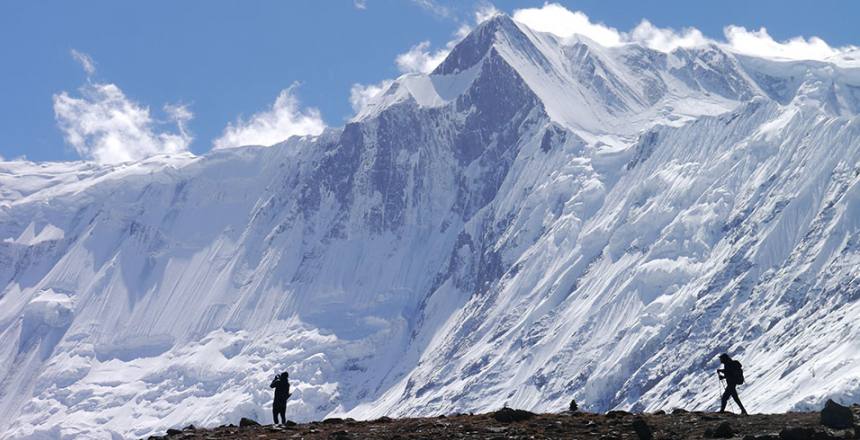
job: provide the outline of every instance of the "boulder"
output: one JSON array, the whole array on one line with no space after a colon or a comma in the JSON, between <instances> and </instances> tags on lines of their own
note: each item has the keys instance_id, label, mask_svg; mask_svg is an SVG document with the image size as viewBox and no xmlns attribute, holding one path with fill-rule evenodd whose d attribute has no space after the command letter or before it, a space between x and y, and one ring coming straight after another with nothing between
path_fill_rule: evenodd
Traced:
<instances>
[{"instance_id":1,"label":"boulder","mask_svg":"<svg viewBox=\"0 0 860 440\"><path fill-rule=\"evenodd\" d=\"M578 406L575 400L573 399L572 399L569 406L569 411L572 413L578 411Z\"/></svg>"},{"instance_id":2,"label":"boulder","mask_svg":"<svg viewBox=\"0 0 860 440\"><path fill-rule=\"evenodd\" d=\"M815 429L807 427L789 427L781 430L778 437L782 440L811 440L817 438L817 433Z\"/></svg>"},{"instance_id":3,"label":"boulder","mask_svg":"<svg viewBox=\"0 0 860 440\"><path fill-rule=\"evenodd\" d=\"M171 428L172 429L168 429L166 433L168 437L169 436L173 436L177 435L182 434L182 431L177 429Z\"/></svg>"},{"instance_id":4,"label":"boulder","mask_svg":"<svg viewBox=\"0 0 860 440\"><path fill-rule=\"evenodd\" d=\"M639 440L653 440L653 433L650 427L642 417L637 417L632 423L633 430L635 431L637 435Z\"/></svg>"},{"instance_id":5,"label":"boulder","mask_svg":"<svg viewBox=\"0 0 860 440\"><path fill-rule=\"evenodd\" d=\"M348 440L352 438L347 431L336 431L332 433L331 434L329 438L333 440Z\"/></svg>"},{"instance_id":6,"label":"boulder","mask_svg":"<svg viewBox=\"0 0 860 440\"><path fill-rule=\"evenodd\" d=\"M606 416L610 418L623 418L623 417L631 415L629 412L621 410L613 410L606 413Z\"/></svg>"},{"instance_id":7,"label":"boulder","mask_svg":"<svg viewBox=\"0 0 860 440\"><path fill-rule=\"evenodd\" d=\"M240 421L239 426L242 427L247 427L260 426L260 424L256 421L255 420L243 417Z\"/></svg>"},{"instance_id":8,"label":"boulder","mask_svg":"<svg viewBox=\"0 0 860 440\"><path fill-rule=\"evenodd\" d=\"M709 428L705 430L705 437L710 438L731 438L735 436L735 431L728 422L724 421L715 428Z\"/></svg>"},{"instance_id":9,"label":"boulder","mask_svg":"<svg viewBox=\"0 0 860 440\"><path fill-rule=\"evenodd\" d=\"M534 417L536 415L528 411L516 409L507 408L503 408L493 413L493 418L497 421L504 423L516 422L528 420Z\"/></svg>"},{"instance_id":10,"label":"boulder","mask_svg":"<svg viewBox=\"0 0 860 440\"><path fill-rule=\"evenodd\" d=\"M821 413L820 423L825 426L834 429L846 429L854 427L854 417L850 408L839 404L829 399L822 410Z\"/></svg>"}]
</instances>

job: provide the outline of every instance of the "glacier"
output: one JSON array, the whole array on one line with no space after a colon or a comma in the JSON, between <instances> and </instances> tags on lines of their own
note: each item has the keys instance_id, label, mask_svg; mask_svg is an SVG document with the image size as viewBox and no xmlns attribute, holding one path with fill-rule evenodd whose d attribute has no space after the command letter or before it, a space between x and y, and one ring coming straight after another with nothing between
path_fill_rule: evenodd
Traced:
<instances>
[{"instance_id":1,"label":"glacier","mask_svg":"<svg viewBox=\"0 0 860 440\"><path fill-rule=\"evenodd\" d=\"M581 36L564 41L499 15L474 28L432 73L404 75L342 127L276 144L157 157L125 164L0 162L0 415L0 436L6 438L141 438L179 425L215 426L246 417L270 419L272 375L289 370L294 391L286 413L295 421L337 416L364 418L494 410L503 405L539 411L562 411L573 397L590 411L715 408L718 403L717 355L726 350L744 362L747 383L740 392L751 412L769 412L816 408L825 400L860 401L860 187L860 67L847 63L766 59L737 54L717 44L661 52L632 43L606 48Z\"/></svg>"}]
</instances>

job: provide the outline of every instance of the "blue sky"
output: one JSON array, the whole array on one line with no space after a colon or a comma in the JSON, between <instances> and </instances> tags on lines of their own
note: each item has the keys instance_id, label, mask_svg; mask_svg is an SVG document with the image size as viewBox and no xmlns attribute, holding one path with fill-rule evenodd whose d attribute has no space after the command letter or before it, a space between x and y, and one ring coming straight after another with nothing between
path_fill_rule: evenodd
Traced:
<instances>
[{"instance_id":1,"label":"blue sky","mask_svg":"<svg viewBox=\"0 0 860 440\"><path fill-rule=\"evenodd\" d=\"M232 124L237 143L260 123L253 115L271 108L280 94L285 120L271 113L266 129L276 131L282 128L313 131L322 123L337 127L355 113L349 95L355 84L374 85L410 69L398 57L426 40L414 53L441 54L460 28L475 25L475 10L489 8L490 2L427 0L236 1L202 0L127 2L9 1L0 4L0 156L10 159L24 156L35 161L107 157L116 142L142 142L151 146L134 153L189 150L197 154L207 152L218 139L227 144L224 128ZM771 0L706 2L641 0L626 2L580 0L558 2L569 10L585 12L589 20L627 33L645 18L658 28L697 28L705 37L723 40L726 25L739 25L751 31L764 27L775 41L784 41L796 36L819 36L832 47L860 44L860 31L854 19L860 16L860 3L829 0L799 2ZM494 1L491 5L507 14L522 8L542 8L544 1ZM69 141L69 132L95 137L130 128L142 131L116 137ZM114 108L124 108L133 116L131 121L99 121ZM95 134L73 126L82 119L98 126ZM95 70L88 76L81 61L89 56Z\"/></svg>"}]
</instances>

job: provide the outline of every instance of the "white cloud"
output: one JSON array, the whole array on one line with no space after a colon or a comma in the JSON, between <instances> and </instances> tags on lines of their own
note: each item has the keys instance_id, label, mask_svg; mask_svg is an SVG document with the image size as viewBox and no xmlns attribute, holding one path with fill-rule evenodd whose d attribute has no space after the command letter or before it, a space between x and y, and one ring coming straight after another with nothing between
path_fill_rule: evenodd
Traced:
<instances>
[{"instance_id":1,"label":"white cloud","mask_svg":"<svg viewBox=\"0 0 860 440\"><path fill-rule=\"evenodd\" d=\"M350 96L349 100L352 107L356 114L360 113L372 100L384 93L393 82L392 80L385 80L378 84L373 84L365 85L356 83L352 85L350 92Z\"/></svg>"},{"instance_id":2,"label":"white cloud","mask_svg":"<svg viewBox=\"0 0 860 440\"><path fill-rule=\"evenodd\" d=\"M688 28L678 31L673 29L656 27L649 20L644 20L631 31L623 32L601 23L592 22L587 15L579 11L572 11L556 3L548 3L539 8L527 8L514 11L513 19L537 31L552 33L565 41L576 35L583 35L602 45L610 47L630 43L638 43L650 48L666 52L682 47L694 47L709 44L719 45L733 52L768 58L775 58L797 60L832 60L835 56L859 50L857 46L833 47L818 37L796 37L783 41L777 41L770 36L765 28L754 31L731 25L724 28L725 40L721 41L705 37L698 29Z\"/></svg>"},{"instance_id":3,"label":"white cloud","mask_svg":"<svg viewBox=\"0 0 860 440\"><path fill-rule=\"evenodd\" d=\"M476 10L475 13L475 23L479 24L496 16L502 14L494 5L488 3L480 5Z\"/></svg>"},{"instance_id":4,"label":"white cloud","mask_svg":"<svg viewBox=\"0 0 860 440\"><path fill-rule=\"evenodd\" d=\"M430 50L430 45L429 41L424 41L417 44L410 48L407 52L399 54L395 59L395 64L402 73L418 73L429 74L445 59L453 48L472 31L472 27L463 22L453 34L454 38L446 43L446 47L434 51ZM475 13L475 20L479 23L500 13L493 5L485 5L478 8Z\"/></svg>"},{"instance_id":5,"label":"white cloud","mask_svg":"<svg viewBox=\"0 0 860 440\"><path fill-rule=\"evenodd\" d=\"M127 98L115 84L86 84L80 90L81 98L72 97L65 91L53 96L53 106L55 117L67 143L71 145L83 158L94 160L101 163L114 163L138 160L154 155L178 153L187 151L192 138L185 128L185 123L193 117L186 107L165 106L170 120L178 125L178 133L157 130L163 123L153 119L148 108L140 105ZM182 112L167 110L172 108L181 108Z\"/></svg>"},{"instance_id":6,"label":"white cloud","mask_svg":"<svg viewBox=\"0 0 860 440\"><path fill-rule=\"evenodd\" d=\"M95 74L96 70L95 63L91 57L87 54L76 50L71 48L70 53L73 59L79 63L87 75L87 76L91 76Z\"/></svg>"},{"instance_id":7,"label":"white cloud","mask_svg":"<svg viewBox=\"0 0 860 440\"><path fill-rule=\"evenodd\" d=\"M361 10L365 10L367 7L366 0L354 0L353 3L355 8Z\"/></svg>"},{"instance_id":8,"label":"white cloud","mask_svg":"<svg viewBox=\"0 0 860 440\"><path fill-rule=\"evenodd\" d=\"M706 45L709 41L698 29L692 28L683 29L680 33L668 28L659 28L655 26L648 20L642 20L630 33L625 35L627 40L634 41L656 50L665 52L669 52L681 47L687 48Z\"/></svg>"},{"instance_id":9,"label":"white cloud","mask_svg":"<svg viewBox=\"0 0 860 440\"><path fill-rule=\"evenodd\" d=\"M533 30L551 33L563 39L568 39L578 34L583 35L604 46L617 46L624 42L623 37L617 29L598 23L593 23L586 14L579 11L572 11L556 3L548 3L539 8L529 8L516 10L513 15L513 19L524 24Z\"/></svg>"},{"instance_id":10,"label":"white cloud","mask_svg":"<svg viewBox=\"0 0 860 440\"><path fill-rule=\"evenodd\" d=\"M439 4L436 0L411 0L416 4L426 10L440 17L445 18L450 18L452 14L451 10L447 7Z\"/></svg>"},{"instance_id":11,"label":"white cloud","mask_svg":"<svg viewBox=\"0 0 860 440\"><path fill-rule=\"evenodd\" d=\"M181 134L188 137L190 139L191 137L187 129L187 123L193 119L193 113L191 112L186 104L165 104L163 107L163 111L167 114L170 120L175 122Z\"/></svg>"},{"instance_id":12,"label":"white cloud","mask_svg":"<svg viewBox=\"0 0 860 440\"><path fill-rule=\"evenodd\" d=\"M426 74L432 72L447 56L450 51L450 48L440 49L434 52L429 50L430 44L428 41L424 41L412 47L408 51L397 56L395 62L399 70L403 73L422 73Z\"/></svg>"},{"instance_id":13,"label":"white cloud","mask_svg":"<svg viewBox=\"0 0 860 440\"><path fill-rule=\"evenodd\" d=\"M469 25L463 24L454 32L455 39L448 43L446 47L452 48L458 42L468 36L472 29Z\"/></svg>"},{"instance_id":14,"label":"white cloud","mask_svg":"<svg viewBox=\"0 0 860 440\"><path fill-rule=\"evenodd\" d=\"M858 50L856 46L850 46L839 48L832 47L823 40L817 37L806 38L802 37L796 37L780 42L773 39L764 27L755 32L739 26L730 25L724 28L724 33L729 45L734 51L745 54L763 57L771 57L798 60L824 60L843 53Z\"/></svg>"},{"instance_id":15,"label":"white cloud","mask_svg":"<svg viewBox=\"0 0 860 440\"><path fill-rule=\"evenodd\" d=\"M295 135L318 135L324 130L325 125L318 110L314 108L301 109L298 99L294 96L293 91L298 84L294 84L281 91L270 109L252 115L248 120L244 120L240 117L235 123L229 123L220 137L213 142L215 149L228 148L249 145L273 145Z\"/></svg>"},{"instance_id":16,"label":"white cloud","mask_svg":"<svg viewBox=\"0 0 860 440\"><path fill-rule=\"evenodd\" d=\"M193 138L185 126L194 117L187 106L166 104L163 109L168 119L164 121L154 119L150 113L150 109L126 97L116 84L91 82L89 78L86 84L79 89L80 97L75 97L64 91L53 96L53 108L56 120L66 142L73 147L82 158L102 163L115 163L138 160L155 155L186 152ZM94 60L88 55L73 49L69 53L78 62L89 77L96 72ZM165 125L176 124L177 132L165 130Z\"/></svg>"}]
</instances>

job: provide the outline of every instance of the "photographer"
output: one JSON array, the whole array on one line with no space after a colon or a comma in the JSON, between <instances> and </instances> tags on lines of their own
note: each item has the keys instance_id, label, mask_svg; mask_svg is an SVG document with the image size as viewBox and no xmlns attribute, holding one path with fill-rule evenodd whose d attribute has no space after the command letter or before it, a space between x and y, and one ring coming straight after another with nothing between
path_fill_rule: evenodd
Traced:
<instances>
[{"instance_id":1,"label":"photographer","mask_svg":"<svg viewBox=\"0 0 860 440\"><path fill-rule=\"evenodd\" d=\"M273 412L274 424L278 425L278 417L280 414L281 423L286 425L286 420L285 416L287 400L291 395L290 393L289 376L287 372L283 372L283 373L276 375L269 388L275 388L273 407Z\"/></svg>"}]
</instances>

